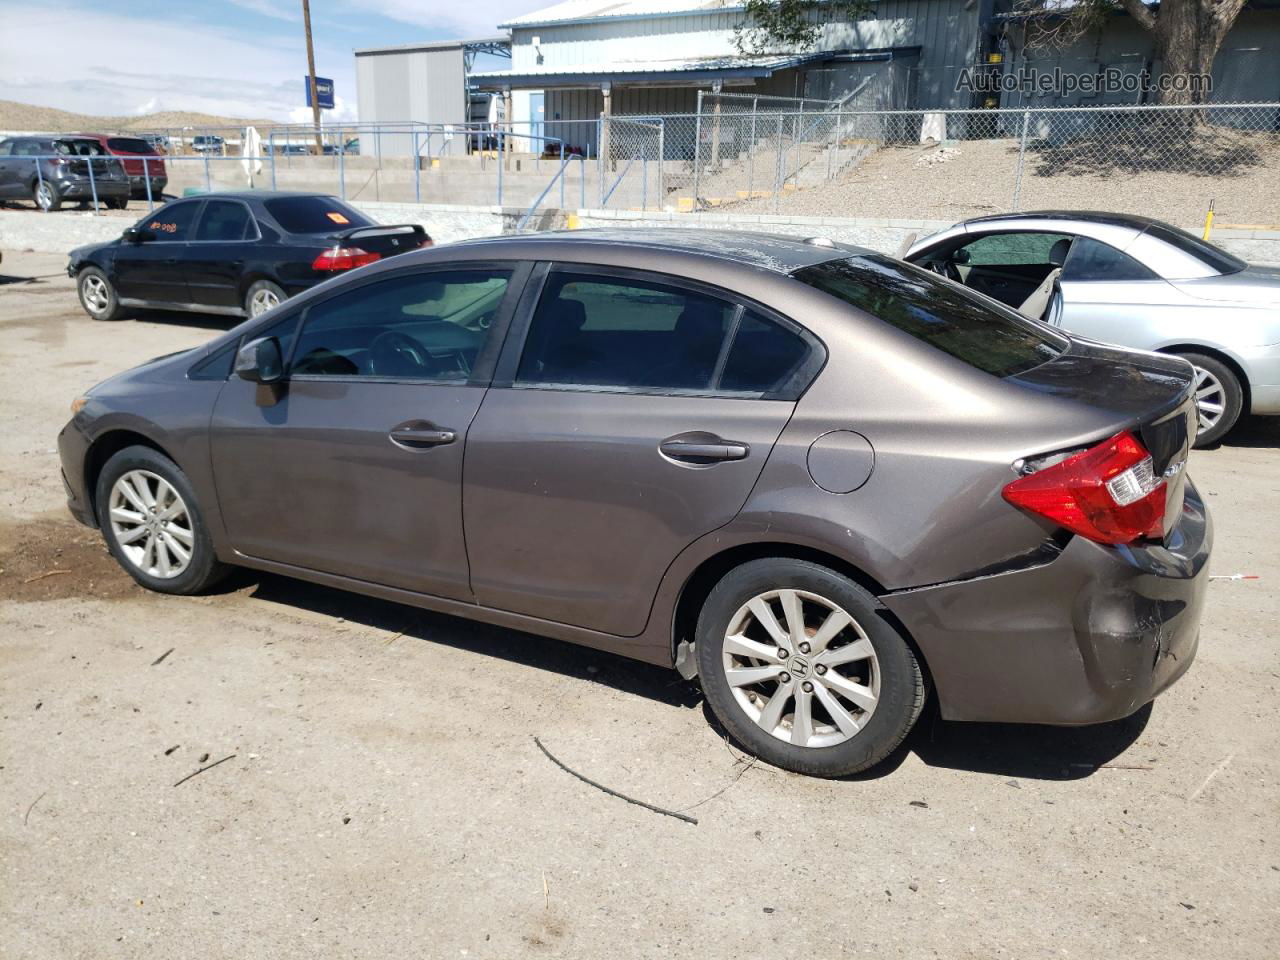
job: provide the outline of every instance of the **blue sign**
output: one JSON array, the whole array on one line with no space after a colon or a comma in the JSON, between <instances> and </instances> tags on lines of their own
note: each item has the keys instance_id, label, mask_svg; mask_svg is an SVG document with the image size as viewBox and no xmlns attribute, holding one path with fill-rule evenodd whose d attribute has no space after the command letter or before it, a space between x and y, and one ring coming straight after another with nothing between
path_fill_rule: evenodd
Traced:
<instances>
[{"instance_id":1,"label":"blue sign","mask_svg":"<svg viewBox=\"0 0 1280 960\"><path fill-rule=\"evenodd\" d=\"M332 79L316 76L315 80L316 92L318 102L320 109L334 109L334 85ZM306 92L306 106L312 107L310 77L304 77L304 85Z\"/></svg>"}]
</instances>

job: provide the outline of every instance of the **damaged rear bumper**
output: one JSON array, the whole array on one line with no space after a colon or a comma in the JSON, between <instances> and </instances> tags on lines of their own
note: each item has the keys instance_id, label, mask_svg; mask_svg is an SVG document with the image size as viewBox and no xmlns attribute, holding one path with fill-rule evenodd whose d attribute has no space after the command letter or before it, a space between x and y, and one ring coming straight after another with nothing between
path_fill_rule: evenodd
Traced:
<instances>
[{"instance_id":1,"label":"damaged rear bumper","mask_svg":"<svg viewBox=\"0 0 1280 960\"><path fill-rule=\"evenodd\" d=\"M1079 725L1109 721L1130 715L1176 681L1189 667L1196 652L1207 583L1213 529L1202 499L1188 480L1182 516L1164 545L1106 546L1075 536L1052 562L1029 569L893 593L880 598L914 636L933 676L943 717L955 720Z\"/></svg>"}]
</instances>

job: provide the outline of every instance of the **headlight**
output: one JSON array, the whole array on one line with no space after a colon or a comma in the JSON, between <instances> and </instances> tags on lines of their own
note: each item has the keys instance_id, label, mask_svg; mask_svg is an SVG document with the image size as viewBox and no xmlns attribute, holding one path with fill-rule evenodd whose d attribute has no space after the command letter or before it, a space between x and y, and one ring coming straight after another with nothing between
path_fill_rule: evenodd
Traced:
<instances>
[{"instance_id":1,"label":"headlight","mask_svg":"<svg viewBox=\"0 0 1280 960\"><path fill-rule=\"evenodd\" d=\"M75 398L71 403L70 407L72 416L77 415L85 406L90 398L86 395L82 395Z\"/></svg>"}]
</instances>

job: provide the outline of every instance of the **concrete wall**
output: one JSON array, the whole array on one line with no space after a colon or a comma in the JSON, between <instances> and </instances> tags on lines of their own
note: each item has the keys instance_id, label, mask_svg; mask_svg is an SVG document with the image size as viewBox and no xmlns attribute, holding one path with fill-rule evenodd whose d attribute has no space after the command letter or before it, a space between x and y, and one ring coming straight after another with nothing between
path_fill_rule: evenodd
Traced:
<instances>
[{"instance_id":1,"label":"concrete wall","mask_svg":"<svg viewBox=\"0 0 1280 960\"><path fill-rule=\"evenodd\" d=\"M650 213L604 210L558 211L543 211L533 226L542 229L558 228L569 222L580 228L607 227L709 228L826 237L895 255L910 237L920 238L951 225L949 221L848 218L791 217L764 215ZM32 211L0 211L0 250L31 250L60 253L81 245L115 239L134 218L67 211L41 215ZM512 207L355 202L355 206L380 223L421 223L439 244L513 232L526 210ZM1215 230L1212 239L1216 244L1253 263L1280 267L1280 230Z\"/></svg>"}]
</instances>

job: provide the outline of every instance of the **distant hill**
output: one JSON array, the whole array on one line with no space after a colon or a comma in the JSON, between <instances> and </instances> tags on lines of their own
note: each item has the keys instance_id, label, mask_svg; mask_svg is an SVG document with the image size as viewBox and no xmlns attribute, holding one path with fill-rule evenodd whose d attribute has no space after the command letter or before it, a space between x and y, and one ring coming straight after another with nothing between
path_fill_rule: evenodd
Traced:
<instances>
[{"instance_id":1,"label":"distant hill","mask_svg":"<svg viewBox=\"0 0 1280 960\"><path fill-rule=\"evenodd\" d=\"M227 117L195 112L166 111L142 115L108 116L95 116L75 113L54 108L33 105L0 99L0 130L43 132L89 132L125 130L136 131L156 131L190 126L237 127L252 125L260 127L276 125L281 121Z\"/></svg>"}]
</instances>

